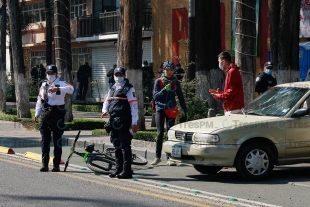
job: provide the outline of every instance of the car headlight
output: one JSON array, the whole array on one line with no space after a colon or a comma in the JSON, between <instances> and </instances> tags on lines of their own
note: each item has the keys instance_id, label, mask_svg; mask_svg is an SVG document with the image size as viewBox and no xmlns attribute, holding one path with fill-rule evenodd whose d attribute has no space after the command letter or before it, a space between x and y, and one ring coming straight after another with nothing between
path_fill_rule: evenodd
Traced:
<instances>
[{"instance_id":1,"label":"car headlight","mask_svg":"<svg viewBox=\"0 0 310 207\"><path fill-rule=\"evenodd\" d=\"M168 130L167 136L169 141L170 138L171 139L175 139L175 131L170 129L171 130Z\"/></svg>"},{"instance_id":2,"label":"car headlight","mask_svg":"<svg viewBox=\"0 0 310 207\"><path fill-rule=\"evenodd\" d=\"M195 132L194 137L195 142L210 143L218 143L220 141L220 137L218 135L214 134L208 134L196 133Z\"/></svg>"}]
</instances>

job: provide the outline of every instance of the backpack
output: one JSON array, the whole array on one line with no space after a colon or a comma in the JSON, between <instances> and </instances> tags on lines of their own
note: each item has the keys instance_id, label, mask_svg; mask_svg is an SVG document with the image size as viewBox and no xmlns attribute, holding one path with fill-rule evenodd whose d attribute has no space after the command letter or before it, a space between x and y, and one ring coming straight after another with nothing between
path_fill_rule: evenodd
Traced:
<instances>
[{"instance_id":1,"label":"backpack","mask_svg":"<svg viewBox=\"0 0 310 207\"><path fill-rule=\"evenodd\" d=\"M156 112L155 103L155 101L153 97L151 103L151 104L153 112ZM164 88L164 85L162 77L160 79L159 86L160 84L160 89ZM175 90L176 86L176 83L174 83L173 87Z\"/></svg>"}]
</instances>

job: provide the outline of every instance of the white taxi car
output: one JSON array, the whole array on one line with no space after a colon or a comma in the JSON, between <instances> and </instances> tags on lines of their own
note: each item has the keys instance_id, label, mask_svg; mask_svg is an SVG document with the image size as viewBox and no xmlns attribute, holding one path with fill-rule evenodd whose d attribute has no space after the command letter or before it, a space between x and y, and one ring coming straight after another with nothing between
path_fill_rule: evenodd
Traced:
<instances>
[{"instance_id":1,"label":"white taxi car","mask_svg":"<svg viewBox=\"0 0 310 207\"><path fill-rule=\"evenodd\" d=\"M224 167L235 167L238 173L244 178L250 180L261 180L267 178L273 169L274 165L284 165L310 162L310 118L309 114L310 102L310 82L296 82L276 86L261 95L245 107L242 114L234 114L227 116L221 116L196 120L183 123L173 126L168 132L168 139L163 145L163 149L173 161L190 164L198 171L204 174L209 174L216 173Z\"/></svg>"}]
</instances>

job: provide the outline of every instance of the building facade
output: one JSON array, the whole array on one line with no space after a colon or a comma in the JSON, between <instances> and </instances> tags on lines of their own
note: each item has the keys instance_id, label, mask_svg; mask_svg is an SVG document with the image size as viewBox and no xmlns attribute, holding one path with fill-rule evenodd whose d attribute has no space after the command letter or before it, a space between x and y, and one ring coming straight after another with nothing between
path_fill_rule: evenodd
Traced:
<instances>
[{"instance_id":1,"label":"building facade","mask_svg":"<svg viewBox=\"0 0 310 207\"><path fill-rule=\"evenodd\" d=\"M120 0L71 0L70 9L70 22L72 54L72 75L75 77L80 66L86 62L88 62L92 68L92 77L93 83L86 97L91 101L103 99L108 90L108 82L107 73L117 61L116 52L117 48L119 11ZM45 12L45 7L44 0L29 0L21 7L23 18L29 24L24 31L22 39L25 62L28 70L33 66L41 63L46 67L46 35ZM150 0L143 0L142 22L143 30L143 59L152 62L152 38L153 34L151 22ZM53 16L53 0L51 0L52 14ZM74 78L74 84L76 84L76 78ZM54 49L54 40L52 46ZM52 33L54 36L54 29Z\"/></svg>"}]
</instances>

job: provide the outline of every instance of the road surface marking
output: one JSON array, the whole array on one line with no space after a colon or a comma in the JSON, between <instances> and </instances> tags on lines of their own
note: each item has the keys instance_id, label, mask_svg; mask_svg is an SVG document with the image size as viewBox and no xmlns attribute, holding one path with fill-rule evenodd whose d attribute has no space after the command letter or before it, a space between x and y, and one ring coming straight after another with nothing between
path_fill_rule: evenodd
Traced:
<instances>
[{"instance_id":1,"label":"road surface marking","mask_svg":"<svg viewBox=\"0 0 310 207\"><path fill-rule=\"evenodd\" d=\"M194 206L205 207L212 207L212 206L202 203L200 203L188 200L185 200L183 195L178 195L181 197L177 198L172 197L165 195L163 195L163 190L156 192L158 193L149 192L135 188L122 186L119 185L120 181L121 180L117 180L107 179L104 181L95 180L92 178L87 178L62 172L60 173L53 173L76 179L97 184L100 185L114 188L130 192L158 198L162 199L176 202ZM13 164L22 166L35 169L38 169L37 166L33 166L18 162L17 161L7 160L0 158L0 161L7 162ZM220 202L215 205L219 206L223 206ZM110 182L109 184L109 181L115 182L119 184L113 184ZM207 200L203 200L203 202L209 203L209 201ZM190 197L194 200L196 198ZM228 205L223 205L226 206Z\"/></svg>"}]
</instances>

